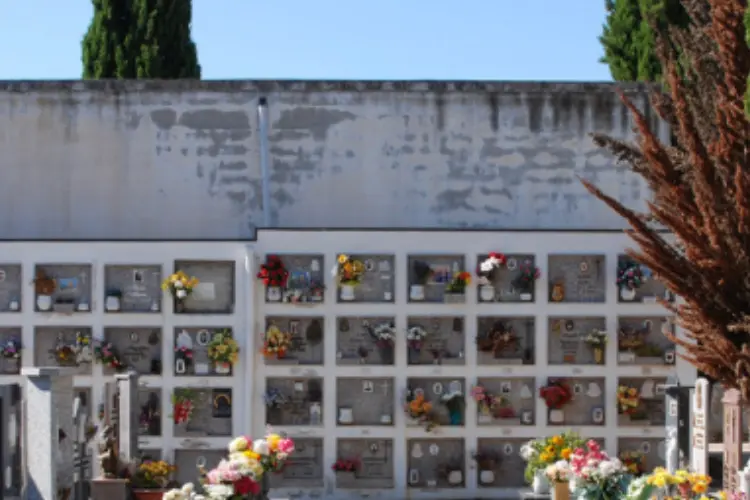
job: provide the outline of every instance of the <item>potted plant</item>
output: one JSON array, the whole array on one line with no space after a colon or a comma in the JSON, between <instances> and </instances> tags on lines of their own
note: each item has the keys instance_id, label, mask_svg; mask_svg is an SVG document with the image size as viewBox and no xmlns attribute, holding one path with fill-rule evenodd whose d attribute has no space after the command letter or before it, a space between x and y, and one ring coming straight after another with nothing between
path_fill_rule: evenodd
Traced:
<instances>
[{"instance_id":1,"label":"potted plant","mask_svg":"<svg viewBox=\"0 0 750 500\"><path fill-rule=\"evenodd\" d=\"M355 300L355 288L362 283L365 273L365 268L363 262L345 254L340 254L337 258L337 265L334 270L334 275L340 288L340 297L342 301L351 301Z\"/></svg>"},{"instance_id":2,"label":"potted plant","mask_svg":"<svg viewBox=\"0 0 750 500\"><path fill-rule=\"evenodd\" d=\"M106 291L105 298L105 311L110 312L120 311L121 305L122 291L117 288L111 288Z\"/></svg>"},{"instance_id":3,"label":"potted plant","mask_svg":"<svg viewBox=\"0 0 750 500\"><path fill-rule=\"evenodd\" d=\"M265 263L261 264L260 270L257 274L257 278L261 280L266 289L266 298L268 302L278 302L282 300L284 290L286 287L289 274L281 258L276 255L267 255Z\"/></svg>"},{"instance_id":4,"label":"potted plant","mask_svg":"<svg viewBox=\"0 0 750 500\"><path fill-rule=\"evenodd\" d=\"M490 252L487 258L479 264L477 271L480 299L485 302L492 302L495 298L495 283L500 271L507 264L507 259L504 254L496 252Z\"/></svg>"},{"instance_id":5,"label":"potted plant","mask_svg":"<svg viewBox=\"0 0 750 500\"><path fill-rule=\"evenodd\" d=\"M6 360L8 360L10 366L7 367L7 371L12 372L18 372L21 358L22 348L21 340L16 337L10 337L3 342L0 351L0 356Z\"/></svg>"},{"instance_id":6,"label":"potted plant","mask_svg":"<svg viewBox=\"0 0 750 500\"><path fill-rule=\"evenodd\" d=\"M192 390L181 388L176 388L173 393L172 398L172 406L173 412L172 417L175 425L187 424L189 422L194 410L194 401L195 395Z\"/></svg>"},{"instance_id":7,"label":"potted plant","mask_svg":"<svg viewBox=\"0 0 750 500\"><path fill-rule=\"evenodd\" d=\"M238 361L239 347L230 330L224 329L214 333L211 340L208 345L208 356L214 366L214 371L218 374L226 375L231 373L232 366Z\"/></svg>"},{"instance_id":8,"label":"potted plant","mask_svg":"<svg viewBox=\"0 0 750 500\"><path fill-rule=\"evenodd\" d=\"M426 432L432 431L437 425L433 411L433 405L425 399L423 393L415 393L411 391L407 391L405 400L404 409L407 416L414 423L422 424Z\"/></svg>"},{"instance_id":9,"label":"potted plant","mask_svg":"<svg viewBox=\"0 0 750 500\"><path fill-rule=\"evenodd\" d=\"M471 281L471 275L467 272L464 271L455 273L451 280L446 286L444 294L444 302L449 303L461 303L465 302L465 292L467 287Z\"/></svg>"},{"instance_id":10,"label":"potted plant","mask_svg":"<svg viewBox=\"0 0 750 500\"><path fill-rule=\"evenodd\" d=\"M339 458L331 467L335 473L337 486L340 487L348 483L351 484L351 482L355 477L357 471L359 470L360 464L359 460L355 459L343 459Z\"/></svg>"},{"instance_id":11,"label":"potted plant","mask_svg":"<svg viewBox=\"0 0 750 500\"><path fill-rule=\"evenodd\" d=\"M570 500L570 486L569 484L572 476L570 463L566 460L559 460L554 463L546 467L545 472L546 477L551 486L554 500Z\"/></svg>"},{"instance_id":12,"label":"potted plant","mask_svg":"<svg viewBox=\"0 0 750 500\"><path fill-rule=\"evenodd\" d=\"M55 279L51 278L41 267L37 266L35 274L34 282L36 298L36 304L39 311L48 311L52 309L53 303L52 297L57 287L57 283Z\"/></svg>"},{"instance_id":13,"label":"potted plant","mask_svg":"<svg viewBox=\"0 0 750 500\"><path fill-rule=\"evenodd\" d=\"M384 365L392 365L394 361L394 349L396 334L395 328L390 322L386 322L377 325L371 329L367 329L370 333L378 348L381 359Z\"/></svg>"},{"instance_id":14,"label":"potted plant","mask_svg":"<svg viewBox=\"0 0 750 500\"><path fill-rule=\"evenodd\" d=\"M532 487L535 494L544 494L549 492L550 485L545 472L547 467L561 460L567 460L571 457L574 450L583 445L584 441L575 433L563 433L549 437L532 440L521 447L520 456L526 462L525 479Z\"/></svg>"},{"instance_id":15,"label":"potted plant","mask_svg":"<svg viewBox=\"0 0 750 500\"><path fill-rule=\"evenodd\" d=\"M538 280L541 274L539 268L534 266L531 260L527 260L520 264L518 274L512 283L514 288L519 292L521 300L532 300L535 282Z\"/></svg>"},{"instance_id":16,"label":"potted plant","mask_svg":"<svg viewBox=\"0 0 750 500\"><path fill-rule=\"evenodd\" d=\"M96 342L94 349L94 355L96 360L106 367L111 368L118 372L123 370L127 367L121 360L114 345L110 342L100 340Z\"/></svg>"},{"instance_id":17,"label":"potted plant","mask_svg":"<svg viewBox=\"0 0 750 500\"><path fill-rule=\"evenodd\" d=\"M173 465L163 460L157 461L148 460L139 465L132 479L132 488L133 494L136 500L161 500L165 492L170 479L171 474L176 470Z\"/></svg>"},{"instance_id":18,"label":"potted plant","mask_svg":"<svg viewBox=\"0 0 750 500\"><path fill-rule=\"evenodd\" d=\"M465 404L465 397L462 391L458 390L454 390L444 394L441 397L441 403L447 408L449 415L450 425L456 426L463 425L463 419Z\"/></svg>"},{"instance_id":19,"label":"potted plant","mask_svg":"<svg viewBox=\"0 0 750 500\"><path fill-rule=\"evenodd\" d=\"M263 347L261 351L266 358L272 358L281 359L285 358L289 348L291 347L292 337L290 333L281 331L276 325L270 325L265 333Z\"/></svg>"},{"instance_id":20,"label":"potted plant","mask_svg":"<svg viewBox=\"0 0 750 500\"><path fill-rule=\"evenodd\" d=\"M556 424L561 424L564 420L564 414L562 410L572 399L573 395L568 383L563 379L549 379L548 384L539 389L539 395L544 400L546 405L549 410L549 422Z\"/></svg>"},{"instance_id":21,"label":"potted plant","mask_svg":"<svg viewBox=\"0 0 750 500\"><path fill-rule=\"evenodd\" d=\"M412 263L413 281L410 287L409 298L413 301L423 301L425 298L425 287L432 273L432 268L427 262L420 260L416 260Z\"/></svg>"},{"instance_id":22,"label":"potted plant","mask_svg":"<svg viewBox=\"0 0 750 500\"><path fill-rule=\"evenodd\" d=\"M476 403L478 408L478 423L491 423L493 419L493 413L497 403L496 397L489 392L483 386L478 384L472 388L471 394L472 398Z\"/></svg>"},{"instance_id":23,"label":"potted plant","mask_svg":"<svg viewBox=\"0 0 750 500\"><path fill-rule=\"evenodd\" d=\"M495 479L495 471L500 461L499 455L497 453L487 450L481 450L472 454L472 458L476 462L479 473L479 483L486 486L494 484Z\"/></svg>"},{"instance_id":24,"label":"potted plant","mask_svg":"<svg viewBox=\"0 0 750 500\"><path fill-rule=\"evenodd\" d=\"M619 460L610 458L595 440L589 440L584 447L577 448L570 457L571 485L573 497L579 499L619 499L625 496L629 484L632 478ZM593 469L597 473L590 473Z\"/></svg>"},{"instance_id":25,"label":"potted plant","mask_svg":"<svg viewBox=\"0 0 750 500\"><path fill-rule=\"evenodd\" d=\"M636 295L636 290L645 283L646 279L641 265L631 260L624 260L618 265L617 278L616 282L619 290L620 298L625 301L631 301L635 299Z\"/></svg>"},{"instance_id":26,"label":"potted plant","mask_svg":"<svg viewBox=\"0 0 750 500\"><path fill-rule=\"evenodd\" d=\"M188 276L185 272L180 270L164 279L161 286L163 290L169 292L175 303L175 308L177 312L182 312L184 309L184 302L193 292L195 288L199 283L199 280L195 277Z\"/></svg>"},{"instance_id":27,"label":"potted plant","mask_svg":"<svg viewBox=\"0 0 750 500\"><path fill-rule=\"evenodd\" d=\"M603 364L605 349L608 342L608 335L606 331L601 330L594 328L581 340L593 349L594 358L595 364Z\"/></svg>"},{"instance_id":28,"label":"potted plant","mask_svg":"<svg viewBox=\"0 0 750 500\"><path fill-rule=\"evenodd\" d=\"M415 364L419 362L419 359L424 342L424 340L427 336L427 332L421 325L415 325L408 328L406 336L408 352L409 364Z\"/></svg>"}]
</instances>

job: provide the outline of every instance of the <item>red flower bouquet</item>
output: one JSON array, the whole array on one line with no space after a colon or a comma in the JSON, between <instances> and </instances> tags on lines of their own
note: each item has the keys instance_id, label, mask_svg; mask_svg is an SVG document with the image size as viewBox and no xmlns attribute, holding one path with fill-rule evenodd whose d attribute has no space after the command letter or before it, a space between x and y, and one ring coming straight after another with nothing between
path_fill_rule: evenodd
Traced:
<instances>
[{"instance_id":1,"label":"red flower bouquet","mask_svg":"<svg viewBox=\"0 0 750 500\"><path fill-rule=\"evenodd\" d=\"M338 459L332 466L332 470L336 472L356 472L359 468L359 461L352 459Z\"/></svg>"},{"instance_id":2,"label":"red flower bouquet","mask_svg":"<svg viewBox=\"0 0 750 500\"><path fill-rule=\"evenodd\" d=\"M572 392L569 386L565 381L560 379L554 380L551 379L546 386L540 388L539 393L540 397L545 400L546 406L551 409L561 409L572 400Z\"/></svg>"},{"instance_id":3,"label":"red flower bouquet","mask_svg":"<svg viewBox=\"0 0 750 500\"><path fill-rule=\"evenodd\" d=\"M262 264L260 270L257 274L257 278L261 280L266 287L278 287L285 288L289 274L284 265L280 257L273 255L267 255L265 264Z\"/></svg>"}]
</instances>

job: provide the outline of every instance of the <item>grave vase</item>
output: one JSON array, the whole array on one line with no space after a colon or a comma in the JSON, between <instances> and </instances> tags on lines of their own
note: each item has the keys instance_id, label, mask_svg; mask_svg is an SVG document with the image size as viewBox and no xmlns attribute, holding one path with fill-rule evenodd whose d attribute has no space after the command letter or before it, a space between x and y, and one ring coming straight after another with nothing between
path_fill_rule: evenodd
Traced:
<instances>
[{"instance_id":1,"label":"grave vase","mask_svg":"<svg viewBox=\"0 0 750 500\"><path fill-rule=\"evenodd\" d=\"M41 311L49 311L52 307L52 297L49 295L38 295L36 299L37 308Z\"/></svg>"},{"instance_id":2,"label":"grave vase","mask_svg":"<svg viewBox=\"0 0 750 500\"><path fill-rule=\"evenodd\" d=\"M636 297L636 290L624 286L620 288L620 296L621 300L626 301L633 301Z\"/></svg>"},{"instance_id":3,"label":"grave vase","mask_svg":"<svg viewBox=\"0 0 750 500\"><path fill-rule=\"evenodd\" d=\"M347 485L351 486L355 479L356 471L335 471L336 479L336 487L339 488L345 487Z\"/></svg>"},{"instance_id":4,"label":"grave vase","mask_svg":"<svg viewBox=\"0 0 750 500\"><path fill-rule=\"evenodd\" d=\"M354 424L353 413L353 409L346 407L340 407L339 410L338 422L345 425Z\"/></svg>"},{"instance_id":5,"label":"grave vase","mask_svg":"<svg viewBox=\"0 0 750 500\"><path fill-rule=\"evenodd\" d=\"M184 299L179 299L175 298L174 300L174 304L175 312L177 313L181 313L185 312L185 308Z\"/></svg>"},{"instance_id":6,"label":"grave vase","mask_svg":"<svg viewBox=\"0 0 750 500\"><path fill-rule=\"evenodd\" d=\"M485 485L490 485L494 483L495 479L495 475L493 470L481 470L479 476L479 480L480 484Z\"/></svg>"},{"instance_id":7,"label":"grave vase","mask_svg":"<svg viewBox=\"0 0 750 500\"><path fill-rule=\"evenodd\" d=\"M382 346L378 348L379 353L381 360L384 365L393 365L394 361L394 345L388 345L386 346Z\"/></svg>"},{"instance_id":8,"label":"grave vase","mask_svg":"<svg viewBox=\"0 0 750 500\"><path fill-rule=\"evenodd\" d=\"M544 470L537 470L534 475L532 483L532 489L534 493L539 495L546 494L550 493L550 486L549 481L545 474L544 475Z\"/></svg>"},{"instance_id":9,"label":"grave vase","mask_svg":"<svg viewBox=\"0 0 750 500\"><path fill-rule=\"evenodd\" d=\"M425 285L415 284L417 285L411 285L410 288L409 298L413 301L421 301L425 300Z\"/></svg>"},{"instance_id":10,"label":"grave vase","mask_svg":"<svg viewBox=\"0 0 750 500\"><path fill-rule=\"evenodd\" d=\"M552 500L570 500L571 496L569 482L555 482L551 490L551 496Z\"/></svg>"},{"instance_id":11,"label":"grave vase","mask_svg":"<svg viewBox=\"0 0 750 500\"><path fill-rule=\"evenodd\" d=\"M448 473L447 480L450 485L456 486L460 485L463 481L463 474L461 470L453 470Z\"/></svg>"},{"instance_id":12,"label":"grave vase","mask_svg":"<svg viewBox=\"0 0 750 500\"><path fill-rule=\"evenodd\" d=\"M594 360L596 364L602 364L604 359L604 349L601 347L595 347L593 348Z\"/></svg>"},{"instance_id":13,"label":"grave vase","mask_svg":"<svg viewBox=\"0 0 750 500\"><path fill-rule=\"evenodd\" d=\"M273 286L269 286L266 290L266 297L268 302L280 302L282 299L282 291L281 287Z\"/></svg>"},{"instance_id":14,"label":"grave vase","mask_svg":"<svg viewBox=\"0 0 750 500\"><path fill-rule=\"evenodd\" d=\"M340 290L340 299L343 301L355 301L355 287L352 285L341 285Z\"/></svg>"},{"instance_id":15,"label":"grave vase","mask_svg":"<svg viewBox=\"0 0 750 500\"><path fill-rule=\"evenodd\" d=\"M231 369L232 365L230 363L226 362L215 362L214 365L214 369L217 374L226 375L231 373Z\"/></svg>"},{"instance_id":16,"label":"grave vase","mask_svg":"<svg viewBox=\"0 0 750 500\"><path fill-rule=\"evenodd\" d=\"M121 306L120 297L114 296L107 296L105 302L105 309L109 312L119 311Z\"/></svg>"},{"instance_id":17,"label":"grave vase","mask_svg":"<svg viewBox=\"0 0 750 500\"><path fill-rule=\"evenodd\" d=\"M420 349L413 347L409 347L408 350L408 364L413 365L419 364L420 359L421 355L421 349Z\"/></svg>"},{"instance_id":18,"label":"grave vase","mask_svg":"<svg viewBox=\"0 0 750 500\"><path fill-rule=\"evenodd\" d=\"M480 299L484 302L492 302L495 297L495 290L494 286L490 285L481 285L479 291Z\"/></svg>"}]
</instances>

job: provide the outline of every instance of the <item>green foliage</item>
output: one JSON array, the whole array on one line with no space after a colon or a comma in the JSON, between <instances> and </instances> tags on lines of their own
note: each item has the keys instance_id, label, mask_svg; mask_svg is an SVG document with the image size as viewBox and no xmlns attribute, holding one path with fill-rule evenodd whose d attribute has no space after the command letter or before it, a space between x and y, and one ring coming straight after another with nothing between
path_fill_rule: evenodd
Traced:
<instances>
[{"instance_id":1,"label":"green foliage","mask_svg":"<svg viewBox=\"0 0 750 500\"><path fill-rule=\"evenodd\" d=\"M661 65L655 52L655 33L650 23L652 19L657 29L666 31L670 26L685 27L689 22L689 17L682 7L680 0L606 0L607 17L600 40L605 53L601 61L609 66L613 79L617 81L659 81L662 73Z\"/></svg>"},{"instance_id":2,"label":"green foliage","mask_svg":"<svg viewBox=\"0 0 750 500\"><path fill-rule=\"evenodd\" d=\"M88 30L82 41L83 79L114 78L118 79L141 78L159 79L200 78L201 73L195 44L191 38L191 27L192 9L191 0L93 0L94 14Z\"/></svg>"}]
</instances>

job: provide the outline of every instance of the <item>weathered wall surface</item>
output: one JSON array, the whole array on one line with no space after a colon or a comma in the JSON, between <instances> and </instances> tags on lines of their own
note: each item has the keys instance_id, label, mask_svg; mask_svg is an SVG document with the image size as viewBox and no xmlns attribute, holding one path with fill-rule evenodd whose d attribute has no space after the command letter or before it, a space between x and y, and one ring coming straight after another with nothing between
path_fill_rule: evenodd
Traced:
<instances>
[{"instance_id":1,"label":"weathered wall surface","mask_svg":"<svg viewBox=\"0 0 750 500\"><path fill-rule=\"evenodd\" d=\"M6 238L252 238L268 208L270 225L285 227L448 227L590 229L623 227L621 221L583 191L575 176L592 179L631 207L642 207L648 192L641 180L614 165L613 159L594 146L588 134L596 131L629 138L632 125L611 84L329 82L0 82L0 166L4 175L0 188L0 234ZM263 141L257 109L260 98L267 100L268 134ZM624 90L645 106L646 89L635 86ZM264 147L269 156L269 175L264 177L261 160ZM270 203L263 204L263 178L267 178Z\"/></svg>"}]
</instances>

